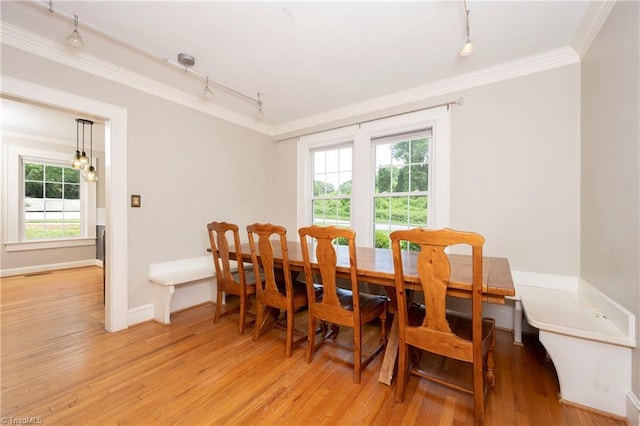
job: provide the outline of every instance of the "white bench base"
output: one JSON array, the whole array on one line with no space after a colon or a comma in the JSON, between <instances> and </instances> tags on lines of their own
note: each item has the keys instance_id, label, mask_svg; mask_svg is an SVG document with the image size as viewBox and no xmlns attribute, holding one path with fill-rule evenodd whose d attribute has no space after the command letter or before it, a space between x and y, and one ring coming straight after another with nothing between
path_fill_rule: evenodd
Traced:
<instances>
[{"instance_id":1,"label":"white bench base","mask_svg":"<svg viewBox=\"0 0 640 426\"><path fill-rule=\"evenodd\" d=\"M516 311L520 302L529 324L539 329L539 340L544 346L556 368L560 384L560 392L562 400L623 417L626 412L626 398L631 389L631 372L632 350L635 346L635 318L632 314L587 283L581 282L575 291L517 285ZM520 325L514 324L514 340L521 343L521 336L515 335L522 330L520 317Z\"/></svg>"},{"instance_id":2,"label":"white bench base","mask_svg":"<svg viewBox=\"0 0 640 426\"><path fill-rule=\"evenodd\" d=\"M209 300L215 300L216 293L217 289L215 277L215 270L212 256L208 255L199 257L152 264L149 265L148 279L153 285L153 305L154 303L153 316L154 320L163 324L170 324L171 303L176 290L176 286L189 283L204 282L208 281L210 289Z\"/></svg>"}]
</instances>

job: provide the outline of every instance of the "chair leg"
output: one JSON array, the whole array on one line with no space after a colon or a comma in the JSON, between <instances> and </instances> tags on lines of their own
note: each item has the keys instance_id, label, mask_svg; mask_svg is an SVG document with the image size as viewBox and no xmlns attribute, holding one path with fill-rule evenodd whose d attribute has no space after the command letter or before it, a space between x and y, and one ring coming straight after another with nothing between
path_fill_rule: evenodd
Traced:
<instances>
[{"instance_id":1,"label":"chair leg","mask_svg":"<svg viewBox=\"0 0 640 426\"><path fill-rule=\"evenodd\" d=\"M266 311L266 306L257 301L256 306L256 317L254 326L253 341L257 341L259 338L264 319L265 309Z\"/></svg>"},{"instance_id":2,"label":"chair leg","mask_svg":"<svg viewBox=\"0 0 640 426\"><path fill-rule=\"evenodd\" d=\"M386 348L387 339L386 322L387 313L385 307L385 309L381 314L379 318L380 318L381 324L381 333L380 344L384 347Z\"/></svg>"},{"instance_id":3,"label":"chair leg","mask_svg":"<svg viewBox=\"0 0 640 426\"><path fill-rule=\"evenodd\" d=\"M308 316L308 331L307 338L308 344L307 342L306 357L306 362L309 363L311 362L314 354L315 346L315 326L316 322L314 318L309 311Z\"/></svg>"},{"instance_id":4,"label":"chair leg","mask_svg":"<svg viewBox=\"0 0 640 426\"><path fill-rule=\"evenodd\" d=\"M354 335L354 375L353 379L354 383L359 384L361 380L361 370L362 360L361 353L362 349L361 344L362 339L361 332L361 327L354 327L353 331Z\"/></svg>"},{"instance_id":5,"label":"chair leg","mask_svg":"<svg viewBox=\"0 0 640 426\"><path fill-rule=\"evenodd\" d=\"M481 357L479 360L475 360L472 366L473 370L473 396L474 402L475 420L476 424L482 424L484 421L484 382L483 378L484 374L483 369L483 361Z\"/></svg>"},{"instance_id":6,"label":"chair leg","mask_svg":"<svg viewBox=\"0 0 640 426\"><path fill-rule=\"evenodd\" d=\"M239 315L238 330L239 334L243 334L244 332L244 320L245 308L244 301L242 296L239 296L240 300L239 305Z\"/></svg>"},{"instance_id":7,"label":"chair leg","mask_svg":"<svg viewBox=\"0 0 640 426\"><path fill-rule=\"evenodd\" d=\"M490 388L495 387L496 378L495 373L495 367L494 350L496 342L496 337L495 332L492 334L491 343L487 355L487 363L486 380Z\"/></svg>"},{"instance_id":8,"label":"chair leg","mask_svg":"<svg viewBox=\"0 0 640 426\"><path fill-rule=\"evenodd\" d=\"M287 321L286 340L285 353L285 357L291 357L292 353L293 340L294 328L294 314L293 309L287 309L286 316L287 314Z\"/></svg>"},{"instance_id":9,"label":"chair leg","mask_svg":"<svg viewBox=\"0 0 640 426\"><path fill-rule=\"evenodd\" d=\"M213 323L216 324L218 323L221 315L221 306L223 297L223 293L222 290L218 289L217 292L216 305Z\"/></svg>"},{"instance_id":10,"label":"chair leg","mask_svg":"<svg viewBox=\"0 0 640 426\"><path fill-rule=\"evenodd\" d=\"M399 342L398 353L398 366L396 390L396 401L400 403L404 401L408 372L407 360L408 356L407 346L403 342Z\"/></svg>"}]
</instances>

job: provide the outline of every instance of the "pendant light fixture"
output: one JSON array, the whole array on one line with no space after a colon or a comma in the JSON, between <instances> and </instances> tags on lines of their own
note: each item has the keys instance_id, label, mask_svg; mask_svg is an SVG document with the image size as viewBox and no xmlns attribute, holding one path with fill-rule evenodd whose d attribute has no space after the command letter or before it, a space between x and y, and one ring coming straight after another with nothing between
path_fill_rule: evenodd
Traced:
<instances>
[{"instance_id":1,"label":"pendant light fixture","mask_svg":"<svg viewBox=\"0 0 640 426\"><path fill-rule=\"evenodd\" d=\"M460 53L461 56L466 56L470 55L473 51L473 46L470 40L470 32L469 17L470 11L467 7L467 5L466 0L464 0L464 5L466 17L466 41Z\"/></svg>"},{"instance_id":2,"label":"pendant light fixture","mask_svg":"<svg viewBox=\"0 0 640 426\"><path fill-rule=\"evenodd\" d=\"M77 125L77 135L76 154L73 159L72 164L73 169L84 170L83 175L86 182L95 182L99 179L97 173L92 163L93 154L92 151L92 131L93 121L85 119L78 118L76 119ZM85 126L89 126L90 146L90 155L88 158L84 150L85 132ZM82 155L79 151L80 125L82 125Z\"/></svg>"},{"instance_id":3,"label":"pendant light fixture","mask_svg":"<svg viewBox=\"0 0 640 426\"><path fill-rule=\"evenodd\" d=\"M73 31L68 35L66 39L69 44L76 47L84 47L84 43L80 34L78 31L78 15L74 15L74 23L75 27Z\"/></svg>"},{"instance_id":4,"label":"pendant light fixture","mask_svg":"<svg viewBox=\"0 0 640 426\"><path fill-rule=\"evenodd\" d=\"M89 159L86 155L84 145L84 126L89 123L93 124L91 121L78 118L76 121L77 122L76 129L76 153L72 161L72 167L77 170L84 169L89 165ZM82 123L82 154L80 154L79 148L80 130L80 126Z\"/></svg>"}]
</instances>

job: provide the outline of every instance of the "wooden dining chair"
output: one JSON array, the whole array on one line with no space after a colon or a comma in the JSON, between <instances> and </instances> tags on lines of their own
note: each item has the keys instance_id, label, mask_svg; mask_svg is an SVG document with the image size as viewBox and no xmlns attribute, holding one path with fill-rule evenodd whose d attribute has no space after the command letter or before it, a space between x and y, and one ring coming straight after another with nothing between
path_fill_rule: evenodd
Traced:
<instances>
[{"instance_id":1,"label":"wooden dining chair","mask_svg":"<svg viewBox=\"0 0 640 426\"><path fill-rule=\"evenodd\" d=\"M207 225L216 274L217 287L216 304L214 319L214 323L218 323L221 315L225 315L239 310L238 330L240 334L244 333L245 326L251 325L252 321L246 322L247 311L250 306L250 297L256 293L256 286L254 280L248 283L242 259L241 245L238 226L225 222L212 222ZM239 305L233 308L222 310L224 293L239 296ZM229 239L233 243L237 259L234 264L230 258Z\"/></svg>"},{"instance_id":2,"label":"wooden dining chair","mask_svg":"<svg viewBox=\"0 0 640 426\"><path fill-rule=\"evenodd\" d=\"M306 359L308 363L312 361L316 347L315 334L318 320L324 322L353 328L353 346L347 348L354 352L354 370L353 381L360 384L361 370L383 350L386 344L386 324L387 298L380 296L360 293L357 275L357 263L354 230L332 226L324 227L312 226L299 228L309 303L308 324L308 341ZM351 283L351 290L339 288L337 281L338 258L333 241L339 238L346 240L348 244L348 263L340 267L346 269ZM370 322L377 318L381 321L381 331L380 342L369 355L362 355L362 325ZM314 274L323 289L323 296L316 301L312 296L314 285ZM321 345L331 334L326 332L321 335ZM314 250L314 256L311 255L310 248Z\"/></svg>"},{"instance_id":3,"label":"wooden dining chair","mask_svg":"<svg viewBox=\"0 0 640 426\"><path fill-rule=\"evenodd\" d=\"M286 322L285 357L291 357L293 347L307 338L305 331L299 331L294 328L295 312L308 305L308 296L305 284L295 281L290 270L285 227L270 224L262 224L256 223L247 227L255 277L263 276L256 283L256 319L253 340L258 340L261 332L268 326L280 326L280 322L274 321L266 325L268 308L276 309L276 320L281 310L285 310ZM274 252L274 241L279 248L281 263L276 265ZM294 334L300 335L294 342Z\"/></svg>"},{"instance_id":4,"label":"wooden dining chair","mask_svg":"<svg viewBox=\"0 0 640 426\"><path fill-rule=\"evenodd\" d=\"M403 402L409 374L413 374L473 395L476 423L483 423L485 393L495 385L494 358L493 353L495 346L495 320L482 317L482 253L484 238L476 233L455 231L450 229L435 230L417 229L393 231L390 235L392 247L399 320L399 350L396 400ZM447 311L446 298L451 272L450 263L445 248L460 244L470 246L472 251L472 316ZM420 364L420 350L472 364L472 375L468 383L457 383L453 378L446 375L447 368L441 369L437 372L425 371ZM418 271L419 284L424 294L424 306L409 305L405 288L405 273ZM415 247L419 245L419 252L402 250L402 245ZM410 349L414 350L411 365L407 365Z\"/></svg>"}]
</instances>

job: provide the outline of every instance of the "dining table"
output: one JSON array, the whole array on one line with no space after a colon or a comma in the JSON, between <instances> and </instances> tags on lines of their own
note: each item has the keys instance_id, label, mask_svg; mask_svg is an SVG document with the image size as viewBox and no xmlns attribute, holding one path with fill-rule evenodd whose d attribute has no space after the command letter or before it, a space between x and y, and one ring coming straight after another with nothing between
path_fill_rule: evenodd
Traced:
<instances>
[{"instance_id":1,"label":"dining table","mask_svg":"<svg viewBox=\"0 0 640 426\"><path fill-rule=\"evenodd\" d=\"M356 247L358 282L382 285L390 299L395 302L395 281L392 250L385 248ZM504 304L507 297L516 295L508 259L501 257L488 257L483 257L482 279L483 300L490 303ZM472 266L472 256L464 254L447 254L450 262L451 272L447 295L455 297L471 298ZM394 315L378 381L390 386L398 349L398 325L397 316ZM403 257L406 287L410 289L421 290L416 267L417 252L410 252ZM290 269L294 274L304 270L302 250L300 241L287 241L287 249ZM336 245L337 263L337 274L339 278L349 279L349 259L348 246ZM230 246L230 257L237 261L241 252L242 262L252 263L251 252L249 243L243 243L238 250ZM282 264L282 250L278 241L273 241L274 262ZM315 250L310 249L311 263L315 263Z\"/></svg>"}]
</instances>

